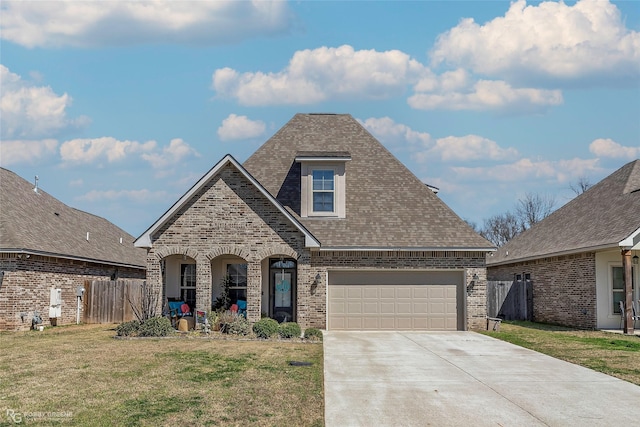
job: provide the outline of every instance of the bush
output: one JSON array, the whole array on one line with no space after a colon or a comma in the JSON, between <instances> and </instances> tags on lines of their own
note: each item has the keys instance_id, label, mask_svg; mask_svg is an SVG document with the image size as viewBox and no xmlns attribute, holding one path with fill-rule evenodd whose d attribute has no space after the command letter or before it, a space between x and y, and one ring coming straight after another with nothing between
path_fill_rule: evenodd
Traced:
<instances>
[{"instance_id":1,"label":"bush","mask_svg":"<svg viewBox=\"0 0 640 427\"><path fill-rule=\"evenodd\" d=\"M141 324L138 320L131 320L133 321L124 322L118 325L116 329L117 336L123 336L127 337L132 336L137 336L140 328Z\"/></svg>"},{"instance_id":2,"label":"bush","mask_svg":"<svg viewBox=\"0 0 640 427\"><path fill-rule=\"evenodd\" d=\"M225 327L225 332L229 334L246 336L251 333L251 325L247 319L243 316L238 315L234 315L234 318L232 322L228 323L226 329Z\"/></svg>"},{"instance_id":3,"label":"bush","mask_svg":"<svg viewBox=\"0 0 640 427\"><path fill-rule=\"evenodd\" d=\"M253 331L257 337L262 338L269 338L277 333L278 333L279 325L277 321L273 319L269 318L263 318L256 322L253 326Z\"/></svg>"},{"instance_id":4,"label":"bush","mask_svg":"<svg viewBox=\"0 0 640 427\"><path fill-rule=\"evenodd\" d=\"M165 317L155 317L147 320L142 323L139 329L138 336L143 337L163 337L168 335L174 332L174 330L170 320Z\"/></svg>"},{"instance_id":5,"label":"bush","mask_svg":"<svg viewBox=\"0 0 640 427\"><path fill-rule=\"evenodd\" d=\"M323 335L321 331L319 329L315 328L309 328L305 330L304 334L304 338L314 341L317 340L322 341L323 339Z\"/></svg>"},{"instance_id":6,"label":"bush","mask_svg":"<svg viewBox=\"0 0 640 427\"><path fill-rule=\"evenodd\" d=\"M280 337L285 338L292 338L301 336L301 329L299 325L295 322L287 322L279 325L278 334L279 332Z\"/></svg>"}]
</instances>

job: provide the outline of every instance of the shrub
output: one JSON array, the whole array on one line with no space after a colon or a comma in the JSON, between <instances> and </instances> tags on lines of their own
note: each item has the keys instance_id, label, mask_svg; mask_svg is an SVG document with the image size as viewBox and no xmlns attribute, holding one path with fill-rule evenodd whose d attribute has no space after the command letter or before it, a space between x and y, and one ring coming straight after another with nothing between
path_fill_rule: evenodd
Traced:
<instances>
[{"instance_id":1,"label":"shrub","mask_svg":"<svg viewBox=\"0 0 640 427\"><path fill-rule=\"evenodd\" d=\"M277 333L278 333L279 325L277 321L273 319L269 318L263 318L256 322L253 326L253 331L257 337L262 338L269 338Z\"/></svg>"},{"instance_id":2,"label":"shrub","mask_svg":"<svg viewBox=\"0 0 640 427\"><path fill-rule=\"evenodd\" d=\"M319 329L315 328L307 328L304 333L304 338L314 341L317 340L322 341L323 339L323 335L321 331Z\"/></svg>"},{"instance_id":3,"label":"shrub","mask_svg":"<svg viewBox=\"0 0 640 427\"><path fill-rule=\"evenodd\" d=\"M138 334L141 324L138 320L131 320L133 321L124 322L118 325L116 329L117 336L124 336L126 337L131 336L135 336Z\"/></svg>"},{"instance_id":4,"label":"shrub","mask_svg":"<svg viewBox=\"0 0 640 427\"><path fill-rule=\"evenodd\" d=\"M138 336L143 337L163 337L168 335L174 332L174 330L170 320L165 317L155 317L147 320L142 323L139 329Z\"/></svg>"},{"instance_id":5,"label":"shrub","mask_svg":"<svg viewBox=\"0 0 640 427\"><path fill-rule=\"evenodd\" d=\"M280 337L285 338L301 337L301 329L299 325L295 322L287 322L279 325L278 334L279 332Z\"/></svg>"},{"instance_id":6,"label":"shrub","mask_svg":"<svg viewBox=\"0 0 640 427\"><path fill-rule=\"evenodd\" d=\"M251 325L247 319L244 316L234 315L234 318L232 322L228 323L227 327L225 328L225 332L229 334L240 335L244 336L251 333Z\"/></svg>"},{"instance_id":7,"label":"shrub","mask_svg":"<svg viewBox=\"0 0 640 427\"><path fill-rule=\"evenodd\" d=\"M237 316L229 311L223 311L218 314L216 321L218 329L223 333L228 333L228 328L234 321Z\"/></svg>"}]
</instances>

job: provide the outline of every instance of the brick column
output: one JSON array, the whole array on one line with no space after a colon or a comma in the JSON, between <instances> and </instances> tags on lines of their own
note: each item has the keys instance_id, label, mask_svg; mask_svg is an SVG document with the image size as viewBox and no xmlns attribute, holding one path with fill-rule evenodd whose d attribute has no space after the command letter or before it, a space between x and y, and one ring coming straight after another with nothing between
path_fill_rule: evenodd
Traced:
<instances>
[{"instance_id":1,"label":"brick column","mask_svg":"<svg viewBox=\"0 0 640 427\"><path fill-rule=\"evenodd\" d=\"M247 267L247 319L251 322L255 322L261 319L261 300L262 288L261 265L260 261L249 261Z\"/></svg>"},{"instance_id":2,"label":"brick column","mask_svg":"<svg viewBox=\"0 0 640 427\"><path fill-rule=\"evenodd\" d=\"M196 260L196 310L206 311L208 314L211 310L212 287L211 262L206 257L198 257Z\"/></svg>"},{"instance_id":3,"label":"brick column","mask_svg":"<svg viewBox=\"0 0 640 427\"><path fill-rule=\"evenodd\" d=\"M146 280L147 286L150 286L153 291L157 293L157 307L156 307L158 315L160 315L164 306L162 277L160 264L161 260L159 260L154 252L148 250L147 255L147 261Z\"/></svg>"},{"instance_id":4,"label":"brick column","mask_svg":"<svg viewBox=\"0 0 640 427\"><path fill-rule=\"evenodd\" d=\"M486 268L467 268L465 274L466 278L464 291L466 294L466 308L467 312L466 329L484 329L486 326L486 318L487 314L486 307L486 295L487 277Z\"/></svg>"}]
</instances>

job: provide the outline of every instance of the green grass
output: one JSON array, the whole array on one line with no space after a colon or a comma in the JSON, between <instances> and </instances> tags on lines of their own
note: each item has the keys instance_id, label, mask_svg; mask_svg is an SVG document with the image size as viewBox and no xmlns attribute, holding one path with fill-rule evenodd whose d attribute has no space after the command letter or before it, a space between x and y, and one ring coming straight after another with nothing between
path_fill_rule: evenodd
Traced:
<instances>
[{"instance_id":1,"label":"green grass","mask_svg":"<svg viewBox=\"0 0 640 427\"><path fill-rule=\"evenodd\" d=\"M65 418L22 419L24 425L81 425L104 426L119 425L276 426L322 426L324 421L323 372L322 344L278 341L244 341L205 339L191 336L165 339L114 339L115 332L112 326L86 325L77 327L51 328L43 332L1 333L0 372L0 425L15 425L6 415L7 408L19 413L63 411L72 415ZM290 360L311 361L313 366L295 367L288 365Z\"/></svg>"},{"instance_id":2,"label":"green grass","mask_svg":"<svg viewBox=\"0 0 640 427\"><path fill-rule=\"evenodd\" d=\"M640 386L640 336L628 336L599 331L589 331L579 330L558 326L527 322L513 321L511 322L502 322L500 332L486 331L481 333L527 348L608 374L636 384Z\"/></svg>"}]
</instances>

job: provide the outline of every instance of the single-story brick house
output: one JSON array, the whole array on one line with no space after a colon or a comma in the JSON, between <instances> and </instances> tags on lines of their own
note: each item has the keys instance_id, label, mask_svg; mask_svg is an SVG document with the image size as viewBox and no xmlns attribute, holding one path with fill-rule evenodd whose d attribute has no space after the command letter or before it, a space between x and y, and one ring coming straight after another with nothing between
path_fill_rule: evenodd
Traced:
<instances>
[{"instance_id":1,"label":"single-story brick house","mask_svg":"<svg viewBox=\"0 0 640 427\"><path fill-rule=\"evenodd\" d=\"M263 145L243 165L227 154L135 241L135 246L147 248L147 280L162 290L164 297L184 299L199 310L209 310L221 292L221 281L229 279L232 302L247 301L247 319L255 321L266 315L281 321L297 321L302 327L366 330L389 329L454 330L483 327L486 320L486 253L494 249L490 243L477 234L353 118L343 114L297 114Z\"/></svg>"},{"instance_id":2,"label":"single-story brick house","mask_svg":"<svg viewBox=\"0 0 640 427\"><path fill-rule=\"evenodd\" d=\"M0 330L24 330L30 328L34 312L38 312L45 326L51 325L49 314L54 294L61 299L55 318L56 325L75 323L77 305L76 292L78 287L83 287L85 280L109 280L113 278L145 279L146 259L145 251L133 246L133 237L105 219L70 207L50 195L7 169L0 168Z\"/></svg>"},{"instance_id":3,"label":"single-story brick house","mask_svg":"<svg viewBox=\"0 0 640 427\"><path fill-rule=\"evenodd\" d=\"M620 301L626 301L625 282L625 268L629 269L633 284L631 298L636 302L640 297L638 286L640 275L638 260L640 253L640 160L635 160L625 165L526 231L514 238L489 257L487 263L489 280L512 280L519 275L521 279L531 279L533 284L533 315L535 321L558 324L587 329L600 329L621 328Z\"/></svg>"}]
</instances>

